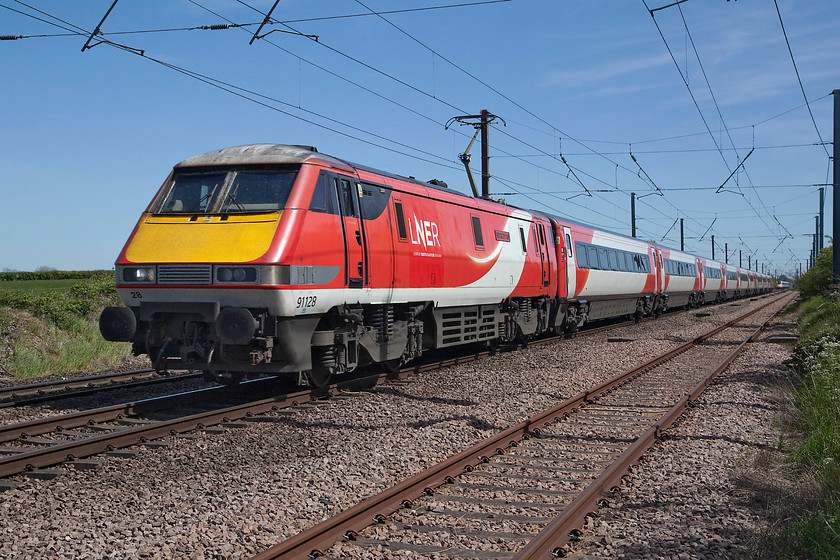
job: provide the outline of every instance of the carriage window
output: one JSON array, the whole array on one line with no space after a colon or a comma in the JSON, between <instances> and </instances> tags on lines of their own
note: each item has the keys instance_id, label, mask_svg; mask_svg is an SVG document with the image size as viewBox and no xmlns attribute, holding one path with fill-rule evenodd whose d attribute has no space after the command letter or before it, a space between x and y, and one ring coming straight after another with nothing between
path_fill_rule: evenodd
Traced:
<instances>
[{"instance_id":1,"label":"carriage window","mask_svg":"<svg viewBox=\"0 0 840 560\"><path fill-rule=\"evenodd\" d=\"M476 247L481 247L482 249L484 245L482 232L481 227L480 218L476 216L472 216L472 224L474 236L475 243Z\"/></svg>"},{"instance_id":2,"label":"carriage window","mask_svg":"<svg viewBox=\"0 0 840 560\"><path fill-rule=\"evenodd\" d=\"M606 270L610 270L610 266L608 256L608 250L602 247L598 247L598 258L601 269Z\"/></svg>"},{"instance_id":3,"label":"carriage window","mask_svg":"<svg viewBox=\"0 0 840 560\"><path fill-rule=\"evenodd\" d=\"M575 248L577 256L577 266L580 268L589 268L590 266L588 262L586 249L584 244L580 242L576 242Z\"/></svg>"},{"instance_id":4,"label":"carriage window","mask_svg":"<svg viewBox=\"0 0 840 560\"><path fill-rule=\"evenodd\" d=\"M597 248L593 246L589 246L587 249L587 259L589 264L589 268L594 269L599 269L601 268L598 257L598 252Z\"/></svg>"},{"instance_id":5,"label":"carriage window","mask_svg":"<svg viewBox=\"0 0 840 560\"><path fill-rule=\"evenodd\" d=\"M394 206L397 222L399 239L403 240L407 240L407 231L405 219L403 211L403 206L401 202L395 201Z\"/></svg>"},{"instance_id":6,"label":"carriage window","mask_svg":"<svg viewBox=\"0 0 840 560\"><path fill-rule=\"evenodd\" d=\"M569 234L565 234L566 239L566 243L568 255L569 259L573 256L572 251L572 244L571 239Z\"/></svg>"}]
</instances>

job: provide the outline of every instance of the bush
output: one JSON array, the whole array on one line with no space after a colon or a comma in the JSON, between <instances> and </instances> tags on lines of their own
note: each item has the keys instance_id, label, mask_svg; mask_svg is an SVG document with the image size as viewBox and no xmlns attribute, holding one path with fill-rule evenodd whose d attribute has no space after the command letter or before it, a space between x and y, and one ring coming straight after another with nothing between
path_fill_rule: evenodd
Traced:
<instances>
[{"instance_id":1,"label":"bush","mask_svg":"<svg viewBox=\"0 0 840 560\"><path fill-rule=\"evenodd\" d=\"M808 477L814 476L820 487L820 499L815 509L798 516L792 527L783 532L785 539L779 558L840 558L840 322L837 302L815 297L803 304L803 309L810 308L810 313L802 314L806 321L818 314L834 313L832 317L823 319L821 327L824 331L801 341L793 351L791 359L787 362L800 376L795 389L794 400L799 412L793 427L802 434L802 439L791 455L798 470Z\"/></svg>"},{"instance_id":2,"label":"bush","mask_svg":"<svg viewBox=\"0 0 840 560\"><path fill-rule=\"evenodd\" d=\"M87 279L60 290L34 291L22 289L0 289L0 342L10 355L1 367L20 379L55 373L63 373L115 367L116 362L128 356L131 351L131 344L106 342L98 330L98 314L106 305L119 305L112 272L87 272Z\"/></svg>"},{"instance_id":3,"label":"bush","mask_svg":"<svg viewBox=\"0 0 840 560\"><path fill-rule=\"evenodd\" d=\"M796 404L801 414L797 426L805 436L800 448L794 454L797 461L805 470L820 472L823 483L830 492L840 494L840 329L834 329L809 338L797 345L788 364L802 375L795 394Z\"/></svg>"},{"instance_id":4,"label":"bush","mask_svg":"<svg viewBox=\"0 0 840 560\"><path fill-rule=\"evenodd\" d=\"M113 271L70 271L48 270L39 270L32 272L18 271L0 272L0 282L7 281L42 280L54 280L75 279L84 280L98 277L103 274L108 274L113 275Z\"/></svg>"},{"instance_id":5,"label":"bush","mask_svg":"<svg viewBox=\"0 0 840 560\"><path fill-rule=\"evenodd\" d=\"M37 293L19 290L0 290L0 305L28 312L38 317L45 319L60 328L74 332L78 327L77 319L88 317L106 305L119 305L119 299L116 293L114 279L110 272L98 273L91 279L79 283L64 291L46 291ZM90 278L91 272L86 273Z\"/></svg>"},{"instance_id":6,"label":"bush","mask_svg":"<svg viewBox=\"0 0 840 560\"><path fill-rule=\"evenodd\" d=\"M814 266L804 273L799 279L797 286L803 298L809 298L820 295L826 295L830 293L831 289L833 248L828 246L821 251Z\"/></svg>"}]
</instances>

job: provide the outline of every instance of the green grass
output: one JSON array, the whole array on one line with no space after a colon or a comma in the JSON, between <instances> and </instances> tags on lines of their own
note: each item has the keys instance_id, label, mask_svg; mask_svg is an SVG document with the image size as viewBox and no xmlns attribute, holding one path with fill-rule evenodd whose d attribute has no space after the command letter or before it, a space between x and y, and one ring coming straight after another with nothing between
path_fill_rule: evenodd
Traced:
<instances>
[{"instance_id":1,"label":"green grass","mask_svg":"<svg viewBox=\"0 0 840 560\"><path fill-rule=\"evenodd\" d=\"M31 379L48 374L107 369L124 357L130 354L130 344L108 342L103 339L99 331L97 322L86 318L77 318L75 327L71 330L66 330L44 325L43 321L33 320L24 327L25 335L13 344L13 356L6 369L18 379Z\"/></svg>"},{"instance_id":2,"label":"green grass","mask_svg":"<svg viewBox=\"0 0 840 560\"><path fill-rule=\"evenodd\" d=\"M786 560L794 560L804 558L816 560L835 560L840 557L840 500L824 500L815 511L809 513L799 518L792 527L783 532L785 544L776 551L774 557Z\"/></svg>"},{"instance_id":3,"label":"green grass","mask_svg":"<svg viewBox=\"0 0 840 560\"><path fill-rule=\"evenodd\" d=\"M800 337L807 338L832 329L840 327L840 301L834 301L832 298L823 296L815 296L805 301L801 304L801 319L799 323Z\"/></svg>"},{"instance_id":4,"label":"green grass","mask_svg":"<svg viewBox=\"0 0 840 560\"><path fill-rule=\"evenodd\" d=\"M800 333L809 335L797 345L788 364L798 373L794 393L794 400L798 413L790 427L798 436L799 443L793 448L791 455L792 464L802 481L813 480L820 498L811 511L795 512L793 523L778 535L776 557L788 559L804 558L825 560L840 558L840 304L831 297L815 296L804 301L800 306Z\"/></svg>"},{"instance_id":5,"label":"green grass","mask_svg":"<svg viewBox=\"0 0 840 560\"><path fill-rule=\"evenodd\" d=\"M82 282L77 279L61 279L59 280L33 280L11 281L0 283L0 291L6 290L29 291L34 293L38 293L46 291L65 291L69 289L73 286Z\"/></svg>"},{"instance_id":6,"label":"green grass","mask_svg":"<svg viewBox=\"0 0 840 560\"><path fill-rule=\"evenodd\" d=\"M796 388L795 401L800 414L795 425L804 436L801 446L794 454L795 461L805 470L819 473L820 478L828 491L836 494L840 499L840 331L836 327L801 342L795 350L791 363L802 376Z\"/></svg>"},{"instance_id":7,"label":"green grass","mask_svg":"<svg viewBox=\"0 0 840 560\"><path fill-rule=\"evenodd\" d=\"M99 333L98 317L105 306L121 304L114 287L113 273L97 273L87 280L72 279L4 281L0 287L0 351L5 347L6 360L0 366L17 378L26 379L49 374L96 370L110 368L117 361L130 354L130 344L106 342Z\"/></svg>"}]
</instances>

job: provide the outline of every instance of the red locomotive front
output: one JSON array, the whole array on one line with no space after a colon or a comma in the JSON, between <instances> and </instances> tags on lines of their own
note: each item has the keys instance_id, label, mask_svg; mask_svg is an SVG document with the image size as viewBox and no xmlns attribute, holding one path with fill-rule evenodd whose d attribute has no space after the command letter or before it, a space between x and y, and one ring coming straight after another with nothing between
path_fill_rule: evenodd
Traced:
<instances>
[{"instance_id":1,"label":"red locomotive front","mask_svg":"<svg viewBox=\"0 0 840 560\"><path fill-rule=\"evenodd\" d=\"M132 341L137 354L148 354L156 368L183 367L205 370L210 378L230 382L250 373L297 373L302 381L321 386L333 374L349 371L364 363L377 362L392 366L419 356L423 350L473 342L512 341L548 330L557 291L556 260L549 220L496 202L467 197L434 183L424 183L351 164L304 147L263 144L224 149L185 160L175 168L137 224L116 263L117 289L127 307L106 309L99 324L106 339Z\"/></svg>"}]
</instances>

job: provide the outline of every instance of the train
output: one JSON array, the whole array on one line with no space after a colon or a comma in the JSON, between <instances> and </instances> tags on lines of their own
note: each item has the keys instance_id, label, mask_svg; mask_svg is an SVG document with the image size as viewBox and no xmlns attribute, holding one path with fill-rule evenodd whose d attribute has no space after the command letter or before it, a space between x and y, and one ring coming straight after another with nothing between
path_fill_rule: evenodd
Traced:
<instances>
[{"instance_id":1,"label":"train","mask_svg":"<svg viewBox=\"0 0 840 560\"><path fill-rule=\"evenodd\" d=\"M107 341L132 342L135 355L147 355L155 369L179 368L204 371L206 379L232 385L249 376L289 374L302 384L321 388L335 377L373 363L392 370L431 350L476 343L491 346L523 342L546 333L574 333L586 323L614 317L658 315L670 308L688 307L770 292L775 285L769 276L605 230L542 211L524 209L496 200L460 194L439 180L421 181L326 155L307 145L254 144L226 148L193 157L177 163L137 222L115 263L116 290L125 305L105 308L100 317L100 331Z\"/></svg>"}]
</instances>

